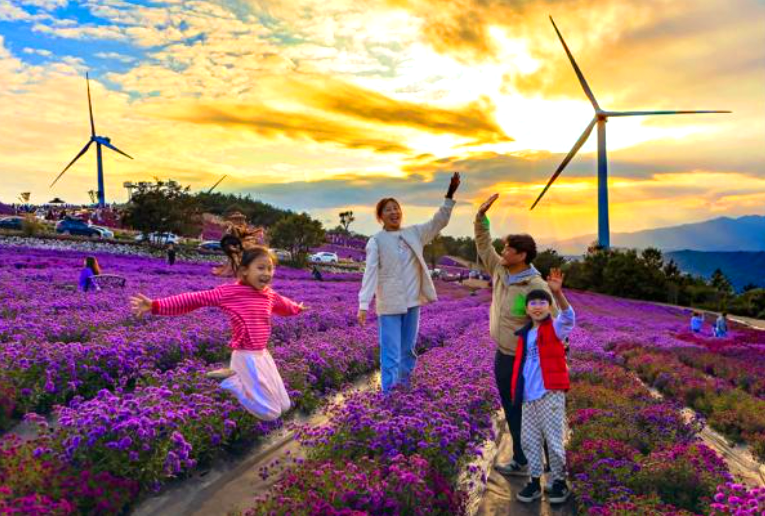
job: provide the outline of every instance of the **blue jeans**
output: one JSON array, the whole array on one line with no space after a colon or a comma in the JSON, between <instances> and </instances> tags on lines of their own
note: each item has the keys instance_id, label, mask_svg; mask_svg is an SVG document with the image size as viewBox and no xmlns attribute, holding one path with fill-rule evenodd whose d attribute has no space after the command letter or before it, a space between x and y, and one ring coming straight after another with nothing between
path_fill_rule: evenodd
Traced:
<instances>
[{"instance_id":1,"label":"blue jeans","mask_svg":"<svg viewBox=\"0 0 765 516\"><path fill-rule=\"evenodd\" d=\"M420 306L409 308L406 314L388 315L382 315L378 317L382 387L383 392L388 393L397 383L408 385L411 374L415 366L417 357L415 349L419 326Z\"/></svg>"}]
</instances>

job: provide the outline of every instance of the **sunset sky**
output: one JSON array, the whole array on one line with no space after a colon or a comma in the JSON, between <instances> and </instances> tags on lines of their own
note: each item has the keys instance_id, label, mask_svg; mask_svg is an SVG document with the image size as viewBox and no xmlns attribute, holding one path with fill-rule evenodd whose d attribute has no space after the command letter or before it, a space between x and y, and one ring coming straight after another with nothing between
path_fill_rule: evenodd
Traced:
<instances>
[{"instance_id":1,"label":"sunset sky","mask_svg":"<svg viewBox=\"0 0 765 516\"><path fill-rule=\"evenodd\" d=\"M87 202L89 189L96 189L95 151L80 160L52 190L48 185L89 139L85 73L90 72L97 134L111 137L113 144L136 158L133 162L110 151L105 156L107 201L125 201L124 180L174 179L196 190L208 189L225 173L221 192L246 193L276 205L310 213L328 226L337 225L337 212L353 209L357 221L352 228L369 234L378 227L371 212L379 197L395 196L403 203L407 223L424 221L439 204L453 170L464 174L458 207L446 234L469 235L476 206L495 191L502 194L491 215L496 232L528 231L543 239L560 239L596 232L595 133L533 213L529 206L592 117L592 111L547 17L552 15L600 102L605 109L723 109L733 114L617 119L608 123L612 231L631 231L727 216L765 213L765 2L757 0L239 0L224 1L0 0L0 202L13 202L21 192L30 191L34 203L58 196L70 202Z\"/></svg>"}]
</instances>

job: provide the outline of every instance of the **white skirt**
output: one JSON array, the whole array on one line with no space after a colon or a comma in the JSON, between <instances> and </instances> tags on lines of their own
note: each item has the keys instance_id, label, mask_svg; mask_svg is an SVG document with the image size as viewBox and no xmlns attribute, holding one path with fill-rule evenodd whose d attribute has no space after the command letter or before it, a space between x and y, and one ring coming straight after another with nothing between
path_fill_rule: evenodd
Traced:
<instances>
[{"instance_id":1,"label":"white skirt","mask_svg":"<svg viewBox=\"0 0 765 516\"><path fill-rule=\"evenodd\" d=\"M251 351L241 350L233 350L231 358L230 367L236 374L221 383L222 388L231 392L236 396L245 409L260 419L270 421L277 419L290 408L290 401L282 379L268 350Z\"/></svg>"}]
</instances>

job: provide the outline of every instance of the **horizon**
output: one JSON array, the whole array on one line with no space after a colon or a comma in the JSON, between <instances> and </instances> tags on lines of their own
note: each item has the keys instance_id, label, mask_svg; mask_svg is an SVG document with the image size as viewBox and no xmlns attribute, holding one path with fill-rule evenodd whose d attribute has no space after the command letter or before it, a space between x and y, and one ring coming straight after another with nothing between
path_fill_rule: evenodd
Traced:
<instances>
[{"instance_id":1,"label":"horizon","mask_svg":"<svg viewBox=\"0 0 765 516\"><path fill-rule=\"evenodd\" d=\"M173 179L195 191L208 189L226 173L218 192L250 195L275 206L308 213L332 229L340 211L353 210L357 220L351 228L367 235L378 229L372 212L378 197L399 197L408 223L423 222L437 209L453 170L464 176L453 218L444 235L470 236L476 207L495 190L503 195L490 214L495 235L528 231L540 241L564 241L597 233L595 135L591 137L532 213L528 209L593 114L547 16L552 15L602 107L611 110L662 109L730 109L733 114L654 117L614 120L608 125L609 189L612 234L691 224L723 217L765 215L765 158L761 63L765 62L765 35L757 22L765 13L765 5L755 0L676 2L670 7L660 1L495 5L477 1L443 3L443 13L434 19L425 0L318 1L314 0L173 3L94 0L82 4L60 0L13 1L0 5L0 99L3 180L0 201L14 203L21 192L32 192L32 204L58 197L73 203L85 203L96 184L95 153L91 150L51 188L47 187L84 145L90 133L84 75L89 70L96 131L136 160L105 151L106 202L125 202L123 182Z\"/></svg>"}]
</instances>

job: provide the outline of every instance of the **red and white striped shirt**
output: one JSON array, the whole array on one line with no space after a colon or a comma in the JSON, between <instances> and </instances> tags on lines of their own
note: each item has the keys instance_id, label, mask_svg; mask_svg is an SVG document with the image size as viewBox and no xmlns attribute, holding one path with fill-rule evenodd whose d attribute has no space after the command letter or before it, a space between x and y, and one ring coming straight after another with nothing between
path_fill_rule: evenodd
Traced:
<instances>
[{"instance_id":1,"label":"red and white striped shirt","mask_svg":"<svg viewBox=\"0 0 765 516\"><path fill-rule=\"evenodd\" d=\"M202 307L218 307L228 314L232 328L231 348L235 350L261 350L266 349L271 330L271 313L285 316L296 315L300 313L299 305L290 299L280 295L269 287L259 290L243 283L230 283L206 291L190 292L155 300L152 304L152 313L158 315L172 316L185 314Z\"/></svg>"}]
</instances>

